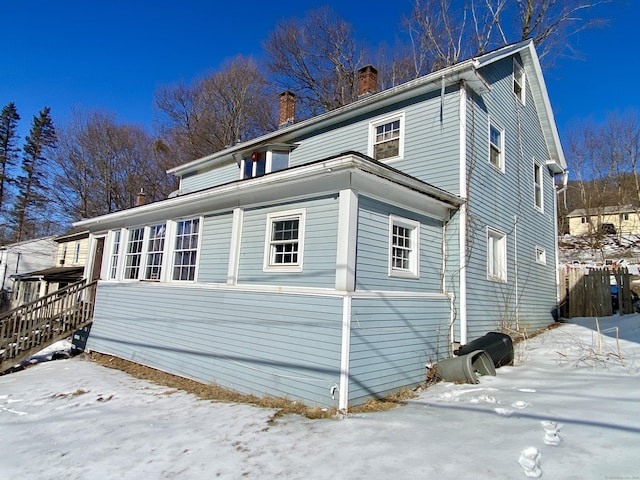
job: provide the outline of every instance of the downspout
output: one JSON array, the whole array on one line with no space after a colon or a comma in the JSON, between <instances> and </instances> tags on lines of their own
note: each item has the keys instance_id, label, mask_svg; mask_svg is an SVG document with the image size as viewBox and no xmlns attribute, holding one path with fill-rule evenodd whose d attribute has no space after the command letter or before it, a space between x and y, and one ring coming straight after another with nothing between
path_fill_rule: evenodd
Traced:
<instances>
[{"instance_id":1,"label":"downspout","mask_svg":"<svg viewBox=\"0 0 640 480\"><path fill-rule=\"evenodd\" d=\"M516 331L519 331L519 303L518 280L518 261L517 228L518 216L517 213L514 217L514 226L513 230L514 234L514 289L515 293L514 298L514 307L515 323Z\"/></svg>"},{"instance_id":2,"label":"downspout","mask_svg":"<svg viewBox=\"0 0 640 480\"><path fill-rule=\"evenodd\" d=\"M466 289L467 227L467 181L466 142L467 118L466 112L467 100L466 85L461 81L460 90L460 102L459 107L460 129L460 149L459 154L460 158L459 173L460 184L459 185L459 195L466 201L461 206L459 212L459 277L458 314L460 321L460 337L459 341L463 345L467 343L467 306Z\"/></svg>"},{"instance_id":3,"label":"downspout","mask_svg":"<svg viewBox=\"0 0 640 480\"><path fill-rule=\"evenodd\" d=\"M562 193L564 194L564 205L566 210L566 194L568 182L568 170L565 169L562 173L562 188L558 190L556 195L554 197L554 214L555 254L556 288L556 320L560 320L561 309L560 304L562 297L562 286L560 283L559 260L558 231L558 195Z\"/></svg>"}]
</instances>

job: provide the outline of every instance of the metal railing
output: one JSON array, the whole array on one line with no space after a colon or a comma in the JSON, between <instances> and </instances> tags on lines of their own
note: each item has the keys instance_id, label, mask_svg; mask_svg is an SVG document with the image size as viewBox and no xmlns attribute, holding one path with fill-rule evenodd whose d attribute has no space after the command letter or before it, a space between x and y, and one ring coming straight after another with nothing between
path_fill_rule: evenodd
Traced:
<instances>
[{"instance_id":1,"label":"metal railing","mask_svg":"<svg viewBox=\"0 0 640 480\"><path fill-rule=\"evenodd\" d=\"M92 322L97 281L88 283L85 279L49 294L34 301L0 314L0 372L6 371L51 344L69 336L76 330Z\"/></svg>"}]
</instances>

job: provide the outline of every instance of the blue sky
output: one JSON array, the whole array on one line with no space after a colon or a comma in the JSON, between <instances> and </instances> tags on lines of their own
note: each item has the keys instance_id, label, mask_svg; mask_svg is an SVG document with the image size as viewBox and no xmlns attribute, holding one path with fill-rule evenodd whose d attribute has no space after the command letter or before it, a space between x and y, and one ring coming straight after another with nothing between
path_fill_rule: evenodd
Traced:
<instances>
[{"instance_id":1,"label":"blue sky","mask_svg":"<svg viewBox=\"0 0 640 480\"><path fill-rule=\"evenodd\" d=\"M224 61L238 54L257 57L261 54L261 43L279 20L293 16L303 16L306 11L327 4L354 26L356 34L373 46L384 40L392 44L402 16L410 11L412 0L283 1L266 3L253 1L219 2L188 0L116 0L108 2L69 0L59 2L22 0L3 3L2 48L0 58L0 108L11 101L15 102L22 119L20 128L23 141L33 117L44 106L50 106L55 124L64 125L72 108L98 109L114 113L118 121L152 127L154 91L160 86L183 80L188 82L215 69ZM544 72L551 101L562 138L569 124L588 117L601 122L611 110L640 109L640 95L637 84L640 73L640 54L634 39L640 12L640 1L630 0L627 5L609 6L600 13L612 19L609 27L581 32L571 40L582 54L583 59L562 59L551 69Z\"/></svg>"}]
</instances>

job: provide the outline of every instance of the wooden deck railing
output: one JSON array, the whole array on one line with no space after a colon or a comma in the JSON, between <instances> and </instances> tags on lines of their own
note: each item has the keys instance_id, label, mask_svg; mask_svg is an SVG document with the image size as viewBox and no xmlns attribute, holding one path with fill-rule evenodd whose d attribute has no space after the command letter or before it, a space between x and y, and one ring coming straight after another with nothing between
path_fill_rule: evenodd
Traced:
<instances>
[{"instance_id":1,"label":"wooden deck railing","mask_svg":"<svg viewBox=\"0 0 640 480\"><path fill-rule=\"evenodd\" d=\"M0 314L0 372L4 372L34 354L51 344L69 336L76 330L92 322L93 316L93 311L97 281L89 283L83 280L42 297L37 300Z\"/></svg>"}]
</instances>

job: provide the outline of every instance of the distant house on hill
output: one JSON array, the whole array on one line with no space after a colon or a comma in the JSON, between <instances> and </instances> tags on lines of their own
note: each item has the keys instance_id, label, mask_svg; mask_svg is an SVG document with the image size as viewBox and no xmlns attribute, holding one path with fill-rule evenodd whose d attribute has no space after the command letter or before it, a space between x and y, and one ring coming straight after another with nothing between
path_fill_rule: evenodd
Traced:
<instances>
[{"instance_id":1,"label":"distant house on hill","mask_svg":"<svg viewBox=\"0 0 640 480\"><path fill-rule=\"evenodd\" d=\"M554 176L564 174L566 165L537 54L532 41L523 41L465 61L384 91L376 92L376 70L371 66L360 69L358 101L300 122L293 121L295 96L288 91L280 95L280 129L169 170L180 179L180 188L167 199L75 223L91 232L86 278L99 278L93 324L87 348L207 383L213 383L245 393L284 397L314 405L344 409L424 381L425 365L452 355L452 349L500 327L533 331L553 322L552 313L558 301L556 195Z\"/></svg>"},{"instance_id":2,"label":"distant house on hill","mask_svg":"<svg viewBox=\"0 0 640 480\"><path fill-rule=\"evenodd\" d=\"M632 234L640 234L640 208L633 205L625 205L623 206L608 206L599 208L587 209L578 209L574 210L567 215L569 222L569 233L572 235L580 235L598 233L623 235Z\"/></svg>"}]
</instances>

